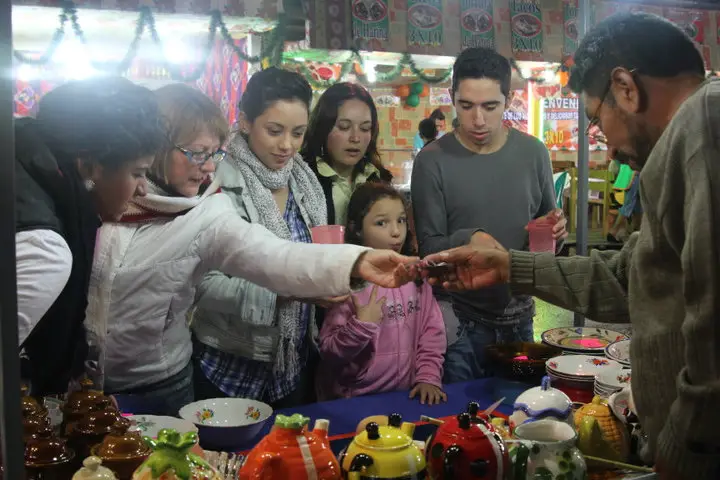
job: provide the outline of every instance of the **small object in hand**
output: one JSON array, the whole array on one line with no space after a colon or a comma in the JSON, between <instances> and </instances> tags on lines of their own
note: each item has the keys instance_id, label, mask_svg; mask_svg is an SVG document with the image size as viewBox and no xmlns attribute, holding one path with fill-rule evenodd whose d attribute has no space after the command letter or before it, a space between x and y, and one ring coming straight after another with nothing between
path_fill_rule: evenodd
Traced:
<instances>
[{"instance_id":1,"label":"small object in hand","mask_svg":"<svg viewBox=\"0 0 720 480\"><path fill-rule=\"evenodd\" d=\"M453 265L445 262L436 263L432 262L425 263L424 269L430 277L441 278L449 274L453 271L454 267Z\"/></svg>"}]
</instances>

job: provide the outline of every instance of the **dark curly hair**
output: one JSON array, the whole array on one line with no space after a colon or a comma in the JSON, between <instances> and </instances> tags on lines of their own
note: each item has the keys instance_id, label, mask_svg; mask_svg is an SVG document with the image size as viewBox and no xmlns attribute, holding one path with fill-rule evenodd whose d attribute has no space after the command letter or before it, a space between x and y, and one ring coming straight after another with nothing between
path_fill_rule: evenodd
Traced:
<instances>
[{"instance_id":1,"label":"dark curly hair","mask_svg":"<svg viewBox=\"0 0 720 480\"><path fill-rule=\"evenodd\" d=\"M392 181L392 175L382 164L377 147L377 139L379 130L377 109L370 94L363 86L347 82L341 82L331 86L321 95L311 115L310 121L300 153L313 170L317 173L317 159L326 157L328 152L327 141L329 135L336 123L339 109L344 102L351 99L357 99L363 102L369 107L371 114L372 128L371 139L365 155L355 167L353 176L361 172L369 162L378 169L382 181L388 182Z\"/></svg>"},{"instance_id":2,"label":"dark curly hair","mask_svg":"<svg viewBox=\"0 0 720 480\"><path fill-rule=\"evenodd\" d=\"M584 36L574 56L574 64L570 72L569 87L576 93L584 92L589 95L598 98L604 95L608 87L612 70L618 67L636 70L639 74L660 78L669 78L684 74L705 76L705 68L703 58L687 33L677 25L659 16L647 13L635 12L633 13L619 13L609 17L598 24Z\"/></svg>"},{"instance_id":3,"label":"dark curly hair","mask_svg":"<svg viewBox=\"0 0 720 480\"><path fill-rule=\"evenodd\" d=\"M44 142L56 156L58 161L73 161L80 159L96 163L112 171L120 168L127 163L142 157L154 155L168 141L154 93L148 89L137 85L122 77L99 77L91 79L72 81L59 86L46 94L40 101L36 122Z\"/></svg>"},{"instance_id":4,"label":"dark curly hair","mask_svg":"<svg viewBox=\"0 0 720 480\"><path fill-rule=\"evenodd\" d=\"M388 184L373 182L367 182L357 187L353 193L348 205L347 218L347 223L345 231L345 242L349 244L362 245L361 237L363 221L365 217L375 203L382 199L387 198L401 201L409 218L409 206L404 195L396 189ZM412 243L412 232L408 225L406 238L401 250L402 255L413 255Z\"/></svg>"},{"instance_id":5,"label":"dark curly hair","mask_svg":"<svg viewBox=\"0 0 720 480\"><path fill-rule=\"evenodd\" d=\"M452 81L452 94L457 91L460 81L467 79L478 79L487 78L499 82L501 91L505 97L509 97L512 72L509 60L494 50L485 48L475 47L463 50L458 56L453 66Z\"/></svg>"},{"instance_id":6,"label":"dark curly hair","mask_svg":"<svg viewBox=\"0 0 720 480\"><path fill-rule=\"evenodd\" d=\"M312 99L312 90L307 80L297 73L275 67L271 67L252 75L246 86L239 106L245 117L251 123L264 113L267 108L277 101L282 100L288 101L299 100L304 104L309 112Z\"/></svg>"}]
</instances>

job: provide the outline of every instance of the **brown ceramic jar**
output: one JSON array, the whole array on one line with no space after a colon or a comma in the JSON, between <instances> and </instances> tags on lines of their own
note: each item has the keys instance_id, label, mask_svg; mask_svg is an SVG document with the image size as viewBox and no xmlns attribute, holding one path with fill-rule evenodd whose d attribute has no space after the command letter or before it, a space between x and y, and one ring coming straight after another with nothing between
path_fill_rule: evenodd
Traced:
<instances>
[{"instance_id":1,"label":"brown ceramic jar","mask_svg":"<svg viewBox=\"0 0 720 480\"><path fill-rule=\"evenodd\" d=\"M113 471L119 480L131 480L134 472L153 451L144 441L138 431L128 431L127 426L121 422L117 422L112 428L110 433L106 435L102 443L91 448L91 454L102 459L103 465Z\"/></svg>"},{"instance_id":2,"label":"brown ceramic jar","mask_svg":"<svg viewBox=\"0 0 720 480\"><path fill-rule=\"evenodd\" d=\"M121 429L127 430L131 423L126 419L120 416L116 411L106 410L89 412L80 420L75 424L69 434L69 441L70 445L77 453L80 458L84 458L90 455L91 448L103 441L105 436L113 430L118 431Z\"/></svg>"},{"instance_id":3,"label":"brown ceramic jar","mask_svg":"<svg viewBox=\"0 0 720 480\"><path fill-rule=\"evenodd\" d=\"M28 441L25 448L25 463L27 480L66 480L72 477L75 470L73 462L75 454L71 449L67 447L65 441L54 437L48 438L41 438Z\"/></svg>"}]
</instances>

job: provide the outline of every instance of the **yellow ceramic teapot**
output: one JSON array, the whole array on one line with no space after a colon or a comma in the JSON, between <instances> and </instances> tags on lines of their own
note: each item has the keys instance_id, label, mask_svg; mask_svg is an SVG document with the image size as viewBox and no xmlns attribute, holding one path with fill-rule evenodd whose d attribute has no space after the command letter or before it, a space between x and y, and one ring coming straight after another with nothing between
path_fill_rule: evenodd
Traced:
<instances>
[{"instance_id":1,"label":"yellow ceramic teapot","mask_svg":"<svg viewBox=\"0 0 720 480\"><path fill-rule=\"evenodd\" d=\"M426 464L422 449L415 444L412 437L415 429L415 424L402 421L401 414L391 414L388 419L388 425L382 427L375 422L371 422L367 424L364 431L357 434L350 445L340 454L339 459L343 470L347 475L348 480L359 480L363 478L404 479L415 479L426 478Z\"/></svg>"}]
</instances>

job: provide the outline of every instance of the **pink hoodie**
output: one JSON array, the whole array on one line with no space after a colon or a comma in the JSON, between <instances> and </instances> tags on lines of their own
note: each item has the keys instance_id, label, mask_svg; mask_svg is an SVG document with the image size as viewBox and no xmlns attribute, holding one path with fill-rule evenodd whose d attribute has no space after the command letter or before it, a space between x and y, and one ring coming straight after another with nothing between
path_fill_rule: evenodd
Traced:
<instances>
[{"instance_id":1,"label":"pink hoodie","mask_svg":"<svg viewBox=\"0 0 720 480\"><path fill-rule=\"evenodd\" d=\"M446 332L441 312L428 283L423 283L420 287L411 282L399 288L389 289L378 287L377 298L386 298L383 319L379 324L358 321L351 299L331 309L326 315L320 335L319 347L322 360L318 369L318 395L321 400L352 397L367 394L399 390L410 390L416 383L423 382L442 387L443 358L446 348ZM369 287L356 295L361 305L367 303L373 287Z\"/></svg>"}]
</instances>

